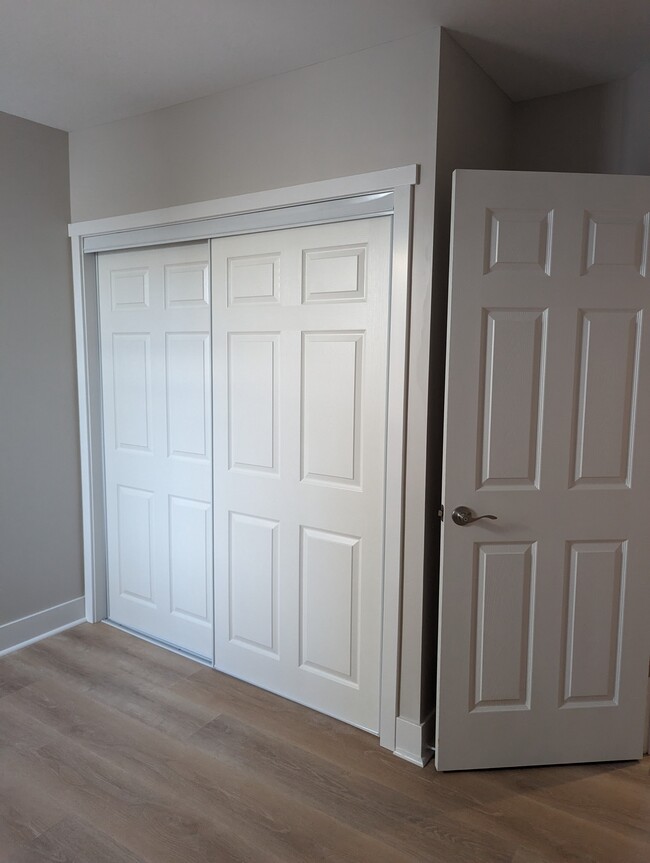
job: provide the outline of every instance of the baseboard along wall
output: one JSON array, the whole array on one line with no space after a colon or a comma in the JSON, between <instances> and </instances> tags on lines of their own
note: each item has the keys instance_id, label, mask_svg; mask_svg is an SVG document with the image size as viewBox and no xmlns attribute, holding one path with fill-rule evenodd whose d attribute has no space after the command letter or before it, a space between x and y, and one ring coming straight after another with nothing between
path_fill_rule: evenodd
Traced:
<instances>
[{"instance_id":1,"label":"baseboard along wall","mask_svg":"<svg viewBox=\"0 0 650 863\"><path fill-rule=\"evenodd\" d=\"M435 721L435 712L432 712L428 718L422 723L416 723L401 717L396 718L396 746L394 754L401 758L419 766L424 767L433 756L434 752L431 743L434 735Z\"/></svg>"},{"instance_id":2,"label":"baseboard along wall","mask_svg":"<svg viewBox=\"0 0 650 863\"><path fill-rule=\"evenodd\" d=\"M13 652L85 621L85 615L84 596L43 610L23 618L0 625L0 656Z\"/></svg>"}]
</instances>

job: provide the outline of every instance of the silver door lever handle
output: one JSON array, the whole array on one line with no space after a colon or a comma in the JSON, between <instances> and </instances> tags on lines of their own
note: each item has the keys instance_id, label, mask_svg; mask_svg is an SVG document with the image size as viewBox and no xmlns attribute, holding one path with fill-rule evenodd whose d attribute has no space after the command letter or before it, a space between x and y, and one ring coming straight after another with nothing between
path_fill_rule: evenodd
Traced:
<instances>
[{"instance_id":1,"label":"silver door lever handle","mask_svg":"<svg viewBox=\"0 0 650 863\"><path fill-rule=\"evenodd\" d=\"M482 519L496 520L497 516L489 514L479 516L475 516L470 508L463 506L459 506L452 511L452 519L454 523L460 526L465 526Z\"/></svg>"}]
</instances>

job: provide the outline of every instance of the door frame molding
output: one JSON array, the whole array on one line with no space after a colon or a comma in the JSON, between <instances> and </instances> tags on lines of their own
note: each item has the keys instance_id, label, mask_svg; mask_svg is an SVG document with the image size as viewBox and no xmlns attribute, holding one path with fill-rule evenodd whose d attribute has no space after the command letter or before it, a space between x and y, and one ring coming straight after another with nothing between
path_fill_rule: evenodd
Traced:
<instances>
[{"instance_id":1,"label":"door frame molding","mask_svg":"<svg viewBox=\"0 0 650 863\"><path fill-rule=\"evenodd\" d=\"M367 216L356 215L359 196L378 194L378 210L387 211L380 193L392 193L393 221L386 442L380 713L380 745L394 751L399 703L399 671L402 594L404 515L404 492L413 203L413 188L419 181L419 165L410 165L386 170L132 214L69 224L71 238L80 438L85 612L87 622L96 622L107 617L105 513L98 299L97 294L96 255L99 249L134 248L153 242L168 243L206 238L206 221L241 216L239 234L268 229L269 213L282 228L282 209L310 204L323 206L323 212L339 212L338 218L327 217L327 222ZM295 213L287 209L287 226L295 227Z\"/></svg>"}]
</instances>

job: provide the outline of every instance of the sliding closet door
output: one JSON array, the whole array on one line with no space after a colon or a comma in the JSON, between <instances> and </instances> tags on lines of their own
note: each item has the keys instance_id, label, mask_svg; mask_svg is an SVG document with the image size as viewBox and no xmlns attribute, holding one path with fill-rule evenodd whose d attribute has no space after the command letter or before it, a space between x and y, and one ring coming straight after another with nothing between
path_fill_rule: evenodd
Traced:
<instances>
[{"instance_id":1,"label":"sliding closet door","mask_svg":"<svg viewBox=\"0 0 650 863\"><path fill-rule=\"evenodd\" d=\"M374 732L378 731L383 542L388 327L391 219L386 217L219 239L212 242L215 426L214 454L216 667L226 672Z\"/></svg>"},{"instance_id":2,"label":"sliding closet door","mask_svg":"<svg viewBox=\"0 0 650 863\"><path fill-rule=\"evenodd\" d=\"M201 243L98 255L98 271L100 302L109 594L109 617L115 622L208 659L212 656L212 519L209 244Z\"/></svg>"}]
</instances>

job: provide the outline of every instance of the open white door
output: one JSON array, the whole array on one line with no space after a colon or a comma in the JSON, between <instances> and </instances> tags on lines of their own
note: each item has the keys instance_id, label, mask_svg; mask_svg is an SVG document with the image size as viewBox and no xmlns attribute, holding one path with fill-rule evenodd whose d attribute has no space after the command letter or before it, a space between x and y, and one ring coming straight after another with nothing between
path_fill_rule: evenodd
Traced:
<instances>
[{"instance_id":1,"label":"open white door","mask_svg":"<svg viewBox=\"0 0 650 863\"><path fill-rule=\"evenodd\" d=\"M391 218L383 217L212 240L215 428L214 449L215 611L215 666L221 670L373 732L379 731L379 702L387 379L388 315L390 292Z\"/></svg>"},{"instance_id":2,"label":"open white door","mask_svg":"<svg viewBox=\"0 0 650 863\"><path fill-rule=\"evenodd\" d=\"M650 288L650 177L636 177L459 171L455 177L448 356L436 763L440 770L628 759L642 756L649 652L650 546L648 506L650 495L650 344L645 330ZM458 526L451 513L459 506L498 517Z\"/></svg>"}]
</instances>

